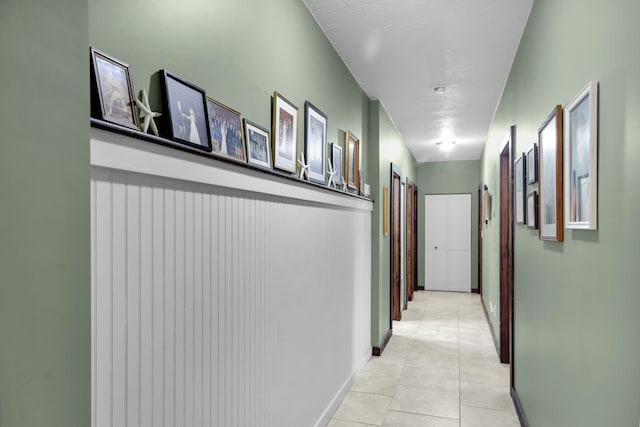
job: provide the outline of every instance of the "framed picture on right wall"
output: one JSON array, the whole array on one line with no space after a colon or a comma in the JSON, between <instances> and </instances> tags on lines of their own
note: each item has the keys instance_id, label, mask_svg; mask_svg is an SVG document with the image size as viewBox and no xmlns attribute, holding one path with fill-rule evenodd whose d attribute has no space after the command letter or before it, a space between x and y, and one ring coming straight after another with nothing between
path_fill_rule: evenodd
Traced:
<instances>
[{"instance_id":1,"label":"framed picture on right wall","mask_svg":"<svg viewBox=\"0 0 640 427\"><path fill-rule=\"evenodd\" d=\"M565 130L565 228L576 229L597 230L597 175L598 91L598 81L590 81L572 101L567 105L565 116L566 123Z\"/></svg>"},{"instance_id":2,"label":"framed picture on right wall","mask_svg":"<svg viewBox=\"0 0 640 427\"><path fill-rule=\"evenodd\" d=\"M563 242L563 176L562 172L563 116L562 105L557 105L545 120L538 131L539 141L539 237L542 240Z\"/></svg>"}]
</instances>

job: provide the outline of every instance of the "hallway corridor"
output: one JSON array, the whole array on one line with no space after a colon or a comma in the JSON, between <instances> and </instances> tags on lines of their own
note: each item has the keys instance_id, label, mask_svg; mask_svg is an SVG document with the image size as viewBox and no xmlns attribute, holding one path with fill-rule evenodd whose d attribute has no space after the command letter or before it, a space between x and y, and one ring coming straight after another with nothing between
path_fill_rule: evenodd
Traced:
<instances>
[{"instance_id":1,"label":"hallway corridor","mask_svg":"<svg viewBox=\"0 0 640 427\"><path fill-rule=\"evenodd\" d=\"M393 336L381 357L372 357L359 375L329 424L329 427L361 427L374 426L397 427L508 427L520 425L509 393L509 365L500 364L483 311L479 294L421 291L414 293L414 299L403 313L403 321L393 322Z\"/></svg>"}]
</instances>

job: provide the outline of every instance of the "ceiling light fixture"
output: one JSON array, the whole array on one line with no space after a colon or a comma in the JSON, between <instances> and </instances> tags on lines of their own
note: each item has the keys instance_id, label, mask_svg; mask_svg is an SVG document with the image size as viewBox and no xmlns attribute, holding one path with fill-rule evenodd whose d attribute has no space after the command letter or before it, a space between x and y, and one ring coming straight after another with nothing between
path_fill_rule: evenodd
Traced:
<instances>
[{"instance_id":1,"label":"ceiling light fixture","mask_svg":"<svg viewBox=\"0 0 640 427\"><path fill-rule=\"evenodd\" d=\"M452 151L454 147L455 141L439 141L435 144L444 152L448 152Z\"/></svg>"},{"instance_id":2,"label":"ceiling light fixture","mask_svg":"<svg viewBox=\"0 0 640 427\"><path fill-rule=\"evenodd\" d=\"M443 84L438 84L434 86L433 87L433 92L434 92L438 94L444 94L446 90L446 86Z\"/></svg>"}]
</instances>

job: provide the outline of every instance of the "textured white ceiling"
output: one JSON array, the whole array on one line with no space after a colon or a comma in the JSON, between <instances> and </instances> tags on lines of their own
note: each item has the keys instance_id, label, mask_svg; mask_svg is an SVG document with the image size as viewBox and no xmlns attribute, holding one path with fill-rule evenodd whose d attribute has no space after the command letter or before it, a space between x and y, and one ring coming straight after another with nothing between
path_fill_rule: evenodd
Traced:
<instances>
[{"instance_id":1,"label":"textured white ceiling","mask_svg":"<svg viewBox=\"0 0 640 427\"><path fill-rule=\"evenodd\" d=\"M527 19L533 0L303 0L341 57L369 97L381 101L419 163L448 160L476 160L480 156L492 118L501 94ZM456 140L455 149L449 154L442 153L434 144L443 139ZM444 95L434 93L432 87L439 84L447 85Z\"/></svg>"}]
</instances>

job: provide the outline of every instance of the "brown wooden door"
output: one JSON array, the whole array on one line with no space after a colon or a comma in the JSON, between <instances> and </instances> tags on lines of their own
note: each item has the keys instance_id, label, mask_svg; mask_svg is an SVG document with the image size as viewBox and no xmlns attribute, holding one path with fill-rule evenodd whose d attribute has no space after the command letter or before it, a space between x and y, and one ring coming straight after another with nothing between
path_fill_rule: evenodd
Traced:
<instances>
[{"instance_id":1,"label":"brown wooden door","mask_svg":"<svg viewBox=\"0 0 640 427\"><path fill-rule=\"evenodd\" d=\"M391 248L390 284L391 300L391 311L393 320L401 320L401 230L401 175L399 169L395 168L392 163L391 168Z\"/></svg>"},{"instance_id":2,"label":"brown wooden door","mask_svg":"<svg viewBox=\"0 0 640 427\"><path fill-rule=\"evenodd\" d=\"M515 127L511 127L510 132L504 142L499 155L500 169L499 223L500 245L500 359L502 363L511 363L512 340L513 276L514 269L513 262L513 239L514 223L513 200L513 156Z\"/></svg>"}]
</instances>

